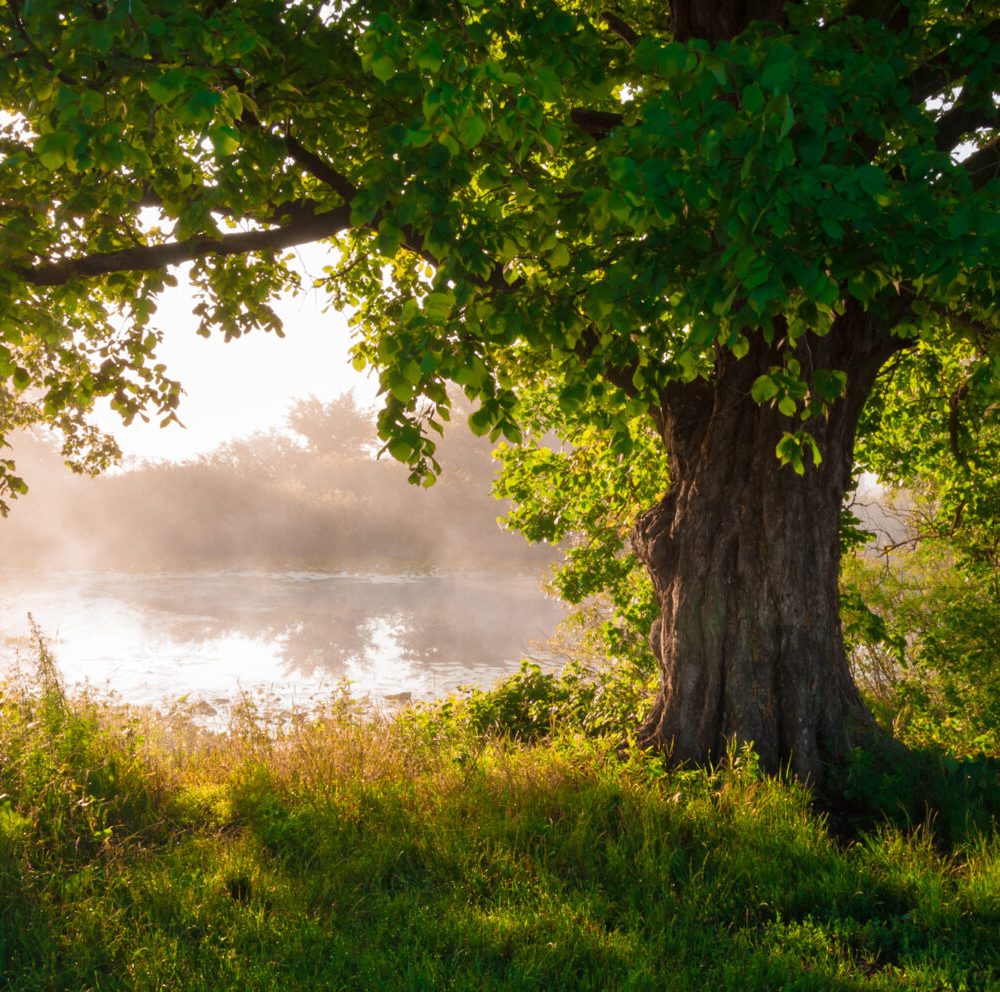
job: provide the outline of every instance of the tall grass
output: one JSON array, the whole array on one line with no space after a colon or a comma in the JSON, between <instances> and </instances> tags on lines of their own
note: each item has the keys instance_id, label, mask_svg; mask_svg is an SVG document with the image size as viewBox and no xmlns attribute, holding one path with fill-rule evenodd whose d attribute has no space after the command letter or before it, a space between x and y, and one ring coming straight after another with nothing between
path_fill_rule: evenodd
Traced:
<instances>
[{"instance_id":1,"label":"tall grass","mask_svg":"<svg viewBox=\"0 0 1000 992\"><path fill-rule=\"evenodd\" d=\"M39 671L32 680L7 682L0 691L0 987L13 990L312 989L968 990L1000 988L1000 844L995 829L972 823L942 836L933 822L880 821L853 835L833 831L805 788L760 774L751 752L738 752L715 771L668 771L655 757L616 754L612 741L555 725L535 740L483 729L462 705L383 719L364 717L342 698L324 712L265 734L259 714L244 709L227 734L209 734L178 715L167 718L64 692L43 640L38 639Z\"/></svg>"}]
</instances>

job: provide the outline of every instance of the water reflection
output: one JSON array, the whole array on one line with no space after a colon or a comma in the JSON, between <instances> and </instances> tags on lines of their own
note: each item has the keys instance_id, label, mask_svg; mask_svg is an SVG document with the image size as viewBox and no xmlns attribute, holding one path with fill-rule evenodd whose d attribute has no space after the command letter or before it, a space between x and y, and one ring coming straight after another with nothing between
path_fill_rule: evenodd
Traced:
<instances>
[{"instance_id":1,"label":"water reflection","mask_svg":"<svg viewBox=\"0 0 1000 992\"><path fill-rule=\"evenodd\" d=\"M0 572L0 637L23 638L27 633L29 610L54 644L57 660L68 681L110 686L131 702L158 702L189 693L218 704L232 699L237 692L266 689L286 703L304 703L346 677L357 694L380 698L404 692L425 699L467 683L485 684L513 669L532 643L548 635L563 614L560 604L541 595L538 577L515 574L350 575L315 572L134 574L79 572L40 576Z\"/></svg>"}]
</instances>

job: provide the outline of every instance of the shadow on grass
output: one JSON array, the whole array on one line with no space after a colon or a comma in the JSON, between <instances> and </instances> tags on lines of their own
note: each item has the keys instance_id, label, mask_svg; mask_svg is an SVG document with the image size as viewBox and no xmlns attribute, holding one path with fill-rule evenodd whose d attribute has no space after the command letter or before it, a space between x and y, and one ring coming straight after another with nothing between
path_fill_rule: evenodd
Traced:
<instances>
[{"instance_id":1,"label":"shadow on grass","mask_svg":"<svg viewBox=\"0 0 1000 992\"><path fill-rule=\"evenodd\" d=\"M822 989L982 987L997 977L996 900L972 876L954 877L950 859L934 849L929 831L910 835L889 826L846 852L833 842L801 791L776 782L711 781L695 772L651 790L585 776L552 783L493 773L479 772L433 800L405 786L366 790L348 816L334 808L293 807L273 798L255 812L244 805L245 827L267 853L280 889L299 891L303 916L326 921L309 956L329 980L383 988L596 989ZM296 962L285 957L282 967L298 974Z\"/></svg>"},{"instance_id":2,"label":"shadow on grass","mask_svg":"<svg viewBox=\"0 0 1000 992\"><path fill-rule=\"evenodd\" d=\"M991 833L1000 821L1000 759L985 757L959 759L941 749L910 750L892 740L885 746L856 751L845 769L836 777L826 795L817 795L817 808L828 816L831 831L844 841L852 842L887 822L904 829L930 825L938 849L946 853L974 836Z\"/></svg>"}]
</instances>

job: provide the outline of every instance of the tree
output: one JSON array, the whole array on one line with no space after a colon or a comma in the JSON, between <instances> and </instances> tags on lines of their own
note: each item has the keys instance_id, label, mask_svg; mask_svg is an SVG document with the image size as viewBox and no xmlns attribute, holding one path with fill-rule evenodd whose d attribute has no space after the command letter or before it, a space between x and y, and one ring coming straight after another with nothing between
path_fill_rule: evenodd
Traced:
<instances>
[{"instance_id":1,"label":"tree","mask_svg":"<svg viewBox=\"0 0 1000 992\"><path fill-rule=\"evenodd\" d=\"M155 299L174 265L191 261L203 332L279 328L267 299L301 283L284 250L307 241L328 240L332 264L315 282L335 305L355 308L356 364L377 368L385 396L378 435L418 482L437 474L433 433L447 417L449 380L477 403L472 429L518 443L520 389L545 386L568 419L602 430L616 459L632 458L634 417L648 416L670 462L662 499L636 518L632 545L650 572L661 612L650 634L663 685L637 740L698 762L720 755L730 739L754 741L764 765L817 779L873 726L846 667L837 607L838 515L852 474L856 424L883 365L908 347L947 348L963 338L990 383L997 381L998 115L994 87L1000 58L998 6L957 0L671 0L666 5L627 1L612 10L580 0L425 2L78 0L7 0L0 30L4 160L0 167L3 422L45 419L66 428L68 452L84 462L95 449L82 424L94 397L108 394L126 419L150 408L171 419L178 391L156 359ZM5 465L8 492L22 485Z\"/></svg>"}]
</instances>

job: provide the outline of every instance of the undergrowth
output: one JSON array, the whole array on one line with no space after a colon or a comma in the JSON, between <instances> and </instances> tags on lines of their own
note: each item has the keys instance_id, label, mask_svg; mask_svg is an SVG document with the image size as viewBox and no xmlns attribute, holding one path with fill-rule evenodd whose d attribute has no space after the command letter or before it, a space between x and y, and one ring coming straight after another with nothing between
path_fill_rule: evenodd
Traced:
<instances>
[{"instance_id":1,"label":"undergrowth","mask_svg":"<svg viewBox=\"0 0 1000 992\"><path fill-rule=\"evenodd\" d=\"M1000 986L1000 843L995 828L996 767L962 767L919 765L924 805L897 805L912 769L859 763L852 773L853 805L836 825L800 784L761 775L751 751L735 751L714 771L668 770L658 758L615 749L621 737L609 724L594 729L574 717L570 688L529 668L495 690L383 719L363 714L342 697L323 712L274 728L249 709L236 714L226 734L210 734L176 713L169 718L65 693L42 641L39 674L0 688L0 987L12 990L306 989L957 990L990 990Z\"/></svg>"}]
</instances>

